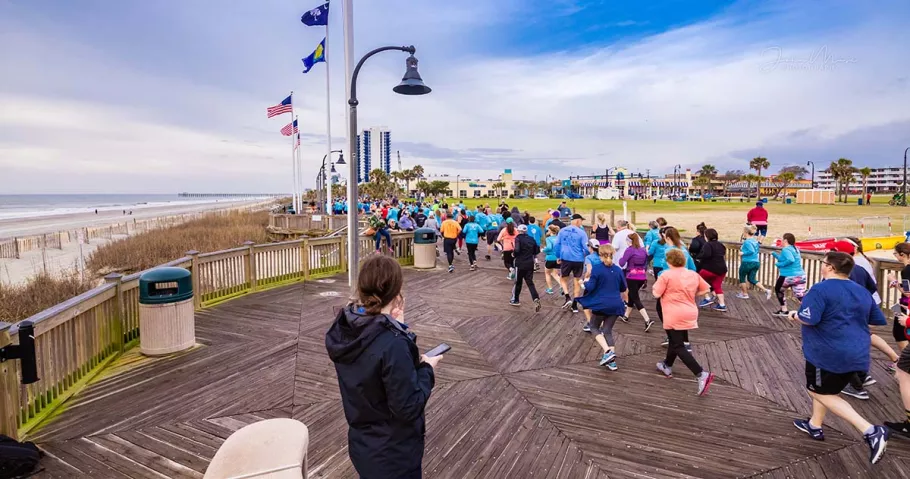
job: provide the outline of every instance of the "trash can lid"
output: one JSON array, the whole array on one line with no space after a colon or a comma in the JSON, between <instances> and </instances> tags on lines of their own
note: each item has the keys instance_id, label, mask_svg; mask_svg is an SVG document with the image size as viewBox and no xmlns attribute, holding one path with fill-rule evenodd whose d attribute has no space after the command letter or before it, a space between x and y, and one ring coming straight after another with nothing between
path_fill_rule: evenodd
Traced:
<instances>
[{"instance_id":1,"label":"trash can lid","mask_svg":"<svg viewBox=\"0 0 910 479\"><path fill-rule=\"evenodd\" d=\"M174 267L158 267L142 273L139 278L140 282L174 281L180 279L192 277L190 271L184 268Z\"/></svg>"},{"instance_id":2,"label":"trash can lid","mask_svg":"<svg viewBox=\"0 0 910 479\"><path fill-rule=\"evenodd\" d=\"M176 303L193 297L193 291L192 280L190 271L184 268L172 267L160 267L142 273L139 278L139 304L155 304Z\"/></svg>"}]
</instances>

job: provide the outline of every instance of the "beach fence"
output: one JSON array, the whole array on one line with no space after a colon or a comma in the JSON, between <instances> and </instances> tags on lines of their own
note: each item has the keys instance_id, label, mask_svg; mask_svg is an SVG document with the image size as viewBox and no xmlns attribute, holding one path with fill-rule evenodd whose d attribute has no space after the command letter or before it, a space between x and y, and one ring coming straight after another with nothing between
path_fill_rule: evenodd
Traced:
<instances>
[{"instance_id":1,"label":"beach fence","mask_svg":"<svg viewBox=\"0 0 910 479\"><path fill-rule=\"evenodd\" d=\"M33 323L39 382L27 385L19 385L19 361L8 361L0 364L0 433L16 438L25 436L53 413L66 400L78 392L126 350L137 344L142 333L139 321L139 273L125 276L116 273L107 276L103 285L34 315L26 320ZM183 257L161 266L184 267L192 272L194 305L197 310L246 294L300 281L306 281L347 271L347 236L307 238L279 243L255 244L248 242L237 248L202 254L192 250ZM413 265L413 232L392 233L392 256L402 265ZM0 322L0 348L18 344L18 326ZM360 236L359 241L364 260L372 249L373 237Z\"/></svg>"},{"instance_id":2,"label":"beach fence","mask_svg":"<svg viewBox=\"0 0 910 479\"><path fill-rule=\"evenodd\" d=\"M893 224L890 216L869 216L860 218L810 218L808 222L808 238L828 238L848 236L861 237L872 237L891 236L893 232Z\"/></svg>"},{"instance_id":3,"label":"beach fence","mask_svg":"<svg viewBox=\"0 0 910 479\"><path fill-rule=\"evenodd\" d=\"M146 219L134 219L122 222L118 222L102 226L95 226L43 234L0 239L0 258L19 259L23 253L41 250L48 248L57 249L63 249L65 245L82 241L87 245L93 240L111 240L116 236L125 236L178 225L193 220L214 215L226 215L236 211L246 210L251 211L266 209L272 202L264 202L255 205L192 213L164 216Z\"/></svg>"}]
</instances>

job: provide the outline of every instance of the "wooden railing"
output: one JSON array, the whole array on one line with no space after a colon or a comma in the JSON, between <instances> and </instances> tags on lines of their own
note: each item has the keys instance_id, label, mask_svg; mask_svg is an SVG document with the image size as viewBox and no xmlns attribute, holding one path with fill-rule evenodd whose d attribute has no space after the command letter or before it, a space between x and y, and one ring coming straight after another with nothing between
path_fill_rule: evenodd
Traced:
<instances>
[{"instance_id":1,"label":"wooden railing","mask_svg":"<svg viewBox=\"0 0 910 479\"><path fill-rule=\"evenodd\" d=\"M299 214L295 215L285 214L271 214L269 224L271 228L290 231L311 231L315 230L330 231L334 231L347 225L347 215L339 215Z\"/></svg>"},{"instance_id":2,"label":"wooden railing","mask_svg":"<svg viewBox=\"0 0 910 479\"><path fill-rule=\"evenodd\" d=\"M899 300L899 294L896 289L889 287L888 275L892 273L899 273L904 265L894 260L870 258L878 287L879 293L882 299L882 308L886 310ZM759 253L760 267L757 278L762 285L772 289L778 277L778 270L776 266L776 261L772 253L782 248L761 245ZM802 265L807 277L807 288L821 280L821 268L825 254L821 252L800 251ZM739 267L741 263L741 249L742 243L721 241L726 248L726 258L728 270L726 281L732 284L739 284ZM686 243L690 243L690 238L685 238Z\"/></svg>"},{"instance_id":3,"label":"wooden railing","mask_svg":"<svg viewBox=\"0 0 910 479\"><path fill-rule=\"evenodd\" d=\"M141 272L128 276L114 274L107 276L103 285L28 318L35 326L35 342L39 381L26 386L19 386L19 361L0 362L0 433L16 437L25 435L53 413L58 406L81 389L108 364L137 342L141 333L139 326L139 279ZM185 267L192 273L196 309L213 305L244 294L294 282L342 273L347 270L346 236L337 236L257 245L249 242L238 248L202 254L191 250L186 256L161 266ZM403 266L413 264L413 233L396 233L391 236L394 255ZM0 347L18 343L18 327L0 323ZM364 259L373 249L373 237L360 236L360 245Z\"/></svg>"}]
</instances>

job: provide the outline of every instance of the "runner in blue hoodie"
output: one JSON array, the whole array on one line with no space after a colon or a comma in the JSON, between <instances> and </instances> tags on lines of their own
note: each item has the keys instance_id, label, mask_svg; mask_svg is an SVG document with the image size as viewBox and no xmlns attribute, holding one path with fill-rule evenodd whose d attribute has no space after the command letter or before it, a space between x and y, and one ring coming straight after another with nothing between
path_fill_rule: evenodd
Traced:
<instances>
[{"instance_id":1,"label":"runner in blue hoodie","mask_svg":"<svg viewBox=\"0 0 910 479\"><path fill-rule=\"evenodd\" d=\"M545 277L547 286L546 293L550 295L554 293L551 280L555 280L556 285L560 285L561 280L560 277L558 259L557 253L559 248L557 238L560 229L557 225L552 225L547 228L544 251L545 257Z\"/></svg>"},{"instance_id":2,"label":"runner in blue hoodie","mask_svg":"<svg viewBox=\"0 0 910 479\"><path fill-rule=\"evenodd\" d=\"M584 261L588 248L588 240L587 235L581 227L585 217L575 213L571 220L571 224L565 228L561 229L557 237L559 248L557 254L561 277L561 285L563 289L565 298L564 309L571 307L573 313L578 313L578 306L576 300L581 294L581 284L584 268ZM570 296L569 277L574 277L574 286L572 290L575 296Z\"/></svg>"},{"instance_id":3,"label":"runner in blue hoodie","mask_svg":"<svg viewBox=\"0 0 910 479\"><path fill-rule=\"evenodd\" d=\"M476 253L480 237L484 234L484 229L476 222L476 218L473 216L469 216L468 221L463 228L464 237L471 271L476 271Z\"/></svg>"},{"instance_id":4,"label":"runner in blue hoodie","mask_svg":"<svg viewBox=\"0 0 910 479\"><path fill-rule=\"evenodd\" d=\"M529 217L528 232L527 234L534 239L538 246L538 247L542 247L542 241L543 231L537 223L536 218L532 217ZM534 272L539 271L539 259L535 255L534 262Z\"/></svg>"},{"instance_id":5,"label":"runner in blue hoodie","mask_svg":"<svg viewBox=\"0 0 910 479\"><path fill-rule=\"evenodd\" d=\"M793 294L798 300L802 300L806 293L807 289L806 287L807 281L806 273L801 264L801 258L799 250L795 246L796 241L794 235L790 233L786 233L782 236L784 246L780 251L771 252L777 261L777 267L779 271L779 276L775 284L774 290L781 308L774 315L785 317L789 317L789 312L787 309L784 289L791 288Z\"/></svg>"}]
</instances>

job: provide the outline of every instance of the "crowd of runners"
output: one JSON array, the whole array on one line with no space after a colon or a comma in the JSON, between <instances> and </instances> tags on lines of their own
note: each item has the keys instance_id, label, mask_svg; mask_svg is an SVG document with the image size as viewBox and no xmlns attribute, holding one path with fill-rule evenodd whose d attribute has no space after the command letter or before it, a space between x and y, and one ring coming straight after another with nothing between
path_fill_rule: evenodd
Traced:
<instances>
[{"instance_id":1,"label":"crowd of runners","mask_svg":"<svg viewBox=\"0 0 910 479\"><path fill-rule=\"evenodd\" d=\"M438 199L432 203L380 202L361 207L370 214L369 224L379 252L384 238L391 247L388 230L433 229L439 234L449 274L455 272L454 256L466 251L471 272L477 269L479 251L488 262L498 256L512 285L509 304L519 308L522 290L527 287L535 312L541 311L541 299L533 276L541 269L538 255L543 254L543 272L547 295L562 295L561 307L572 313L583 313L582 327L603 351L599 364L613 371L619 369L613 330L618 320L627 324L636 313L645 332L652 331L655 321L642 303L641 292L650 286L657 318L662 325L667 356L655 368L666 377L672 377L675 361L679 358L696 378L698 396L707 393L715 377L692 354L689 334L698 328L699 310L709 309L719 313L729 312L723 285L728 276L727 247L719 241L717 231L703 223L696 226L696 237L684 245L679 230L660 217L654 219L643 234L623 218L611 225L603 213L589 219L573 211L563 202L540 220L503 202L495 207L485 204L469 208L462 202L451 205ZM874 463L881 459L891 431L910 439L910 332L907 327L910 298L910 243L897 244L893 255L905 266L900 274L888 278L889 286L900 290L900 302L892 307L894 349L886 340L870 332L870 325L887 325L872 266L857 238L844 238L830 243L821 268L822 280L810 288L794 234L781 234L780 247L771 253L779 275L771 290L759 283L761 241L768 235L768 212L760 202L748 214L742 234L736 298L744 301L757 292L765 301L776 301L776 315L801 324L807 391L813 402L812 417L793 421L795 426L815 440L824 440L822 425L828 411L848 421L862 434L870 449L870 460ZM900 421L874 425L859 415L842 395L862 400L870 399L866 388L877 383L870 374L870 346L880 350L891 360L887 368L897 376L906 416ZM799 307L792 311L788 307L787 289Z\"/></svg>"}]
</instances>

